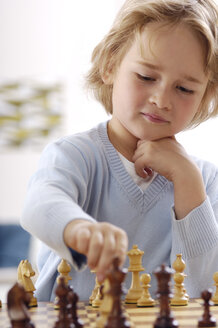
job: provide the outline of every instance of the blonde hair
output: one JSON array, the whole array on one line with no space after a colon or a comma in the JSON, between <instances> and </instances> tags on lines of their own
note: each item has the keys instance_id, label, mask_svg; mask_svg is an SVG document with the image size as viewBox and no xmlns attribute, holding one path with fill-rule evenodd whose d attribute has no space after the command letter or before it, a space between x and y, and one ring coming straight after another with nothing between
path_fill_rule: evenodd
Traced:
<instances>
[{"instance_id":1,"label":"blonde hair","mask_svg":"<svg viewBox=\"0 0 218 328\"><path fill-rule=\"evenodd\" d=\"M132 43L137 33L141 33L144 26L150 22L160 22L172 24L176 24L183 23L189 26L199 36L202 41L202 48L205 43L206 49L206 56L205 69L209 75L209 81L199 109L192 121L189 127L193 127L210 118L218 115L218 64L217 59L218 55L217 46L217 33L218 13L216 0L127 0L122 7L119 12L110 31L96 47L93 52L92 57L92 66L86 77L86 85L93 93L96 99L101 102L108 113L113 113L112 97L113 85L104 84L103 77L108 72L115 72Z\"/></svg>"}]
</instances>

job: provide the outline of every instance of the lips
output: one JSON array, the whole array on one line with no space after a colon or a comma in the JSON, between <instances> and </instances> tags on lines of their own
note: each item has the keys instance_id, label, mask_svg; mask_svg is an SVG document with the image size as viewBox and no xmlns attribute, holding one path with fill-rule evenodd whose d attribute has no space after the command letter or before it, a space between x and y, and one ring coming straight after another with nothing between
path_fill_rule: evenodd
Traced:
<instances>
[{"instance_id":1,"label":"lips","mask_svg":"<svg viewBox=\"0 0 218 328\"><path fill-rule=\"evenodd\" d=\"M159 116L155 114L146 113L142 113L143 116L148 120L155 123L167 123L170 121L168 121L160 116Z\"/></svg>"}]
</instances>

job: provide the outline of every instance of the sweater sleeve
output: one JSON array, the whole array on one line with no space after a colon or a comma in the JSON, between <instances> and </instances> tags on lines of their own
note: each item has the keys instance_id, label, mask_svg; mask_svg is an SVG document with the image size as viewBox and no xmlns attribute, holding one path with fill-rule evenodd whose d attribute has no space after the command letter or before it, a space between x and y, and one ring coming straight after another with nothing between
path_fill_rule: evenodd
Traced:
<instances>
[{"instance_id":1,"label":"sweater sleeve","mask_svg":"<svg viewBox=\"0 0 218 328\"><path fill-rule=\"evenodd\" d=\"M69 249L65 244L63 238L64 229L69 222L75 219L83 219L93 221L95 220L85 211L86 203L87 187L90 173L88 164L79 148L62 139L55 143L48 145L42 154L37 172L32 177L29 184L23 212L21 220L21 224L26 230L39 239L59 255L59 257L64 258L77 267L81 267L85 262L86 258L81 254Z\"/></svg>"},{"instance_id":2,"label":"sweater sleeve","mask_svg":"<svg viewBox=\"0 0 218 328\"><path fill-rule=\"evenodd\" d=\"M176 258L176 254L181 253L186 265L185 273L187 274L184 283L190 297L200 297L201 292L205 289L209 288L213 288L213 276L214 272L218 271L218 173L217 169L210 165L210 173L208 176L208 171L204 174L204 178L207 195L207 199L198 207L194 209L182 220L176 220L174 211L172 211L172 240L171 263L172 265Z\"/></svg>"}]
</instances>

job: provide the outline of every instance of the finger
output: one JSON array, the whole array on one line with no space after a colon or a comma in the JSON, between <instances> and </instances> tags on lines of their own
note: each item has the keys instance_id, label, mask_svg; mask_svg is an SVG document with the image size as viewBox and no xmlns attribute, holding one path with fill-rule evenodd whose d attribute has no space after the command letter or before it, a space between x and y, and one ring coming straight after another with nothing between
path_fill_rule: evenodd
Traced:
<instances>
[{"instance_id":1,"label":"finger","mask_svg":"<svg viewBox=\"0 0 218 328\"><path fill-rule=\"evenodd\" d=\"M141 158L139 158L135 163L135 170L137 174L141 177L145 179L146 178L150 175L149 174L148 172L150 172L144 163L143 159Z\"/></svg>"},{"instance_id":2,"label":"finger","mask_svg":"<svg viewBox=\"0 0 218 328\"><path fill-rule=\"evenodd\" d=\"M109 269L111 268L112 262L115 255L115 247L116 243L114 234L112 233L108 233L110 234L105 234L104 239L104 244L99 260L97 267L98 279L101 279L98 281L103 281L107 274Z\"/></svg>"},{"instance_id":3,"label":"finger","mask_svg":"<svg viewBox=\"0 0 218 328\"><path fill-rule=\"evenodd\" d=\"M88 264L88 266L92 269L96 268L98 266L99 258L100 258L104 242L104 238L101 231L97 230L98 231L93 231L91 239L89 244L89 248L87 256Z\"/></svg>"},{"instance_id":4,"label":"finger","mask_svg":"<svg viewBox=\"0 0 218 328\"><path fill-rule=\"evenodd\" d=\"M146 141L142 140L138 140L137 145L137 147L144 143Z\"/></svg>"},{"instance_id":5,"label":"finger","mask_svg":"<svg viewBox=\"0 0 218 328\"><path fill-rule=\"evenodd\" d=\"M128 238L126 233L122 230L121 230L117 232L115 236L116 244L116 248L115 257L118 257L120 260L120 265L122 266L124 263L125 262L128 248Z\"/></svg>"},{"instance_id":6,"label":"finger","mask_svg":"<svg viewBox=\"0 0 218 328\"><path fill-rule=\"evenodd\" d=\"M147 146L145 145L145 141L140 142L142 143L138 143L137 148L135 151L134 155L133 155L132 159L135 163L135 161L146 153Z\"/></svg>"},{"instance_id":7,"label":"finger","mask_svg":"<svg viewBox=\"0 0 218 328\"><path fill-rule=\"evenodd\" d=\"M75 249L80 253L87 255L89 249L89 245L91 236L91 233L89 229L84 227L77 231L76 236L76 245Z\"/></svg>"},{"instance_id":8,"label":"finger","mask_svg":"<svg viewBox=\"0 0 218 328\"><path fill-rule=\"evenodd\" d=\"M137 149L134 154L132 158L133 162L137 161L138 159L144 155L144 151L141 149Z\"/></svg>"},{"instance_id":9,"label":"finger","mask_svg":"<svg viewBox=\"0 0 218 328\"><path fill-rule=\"evenodd\" d=\"M143 168L136 170L137 176L138 174L141 178L146 179L150 176L149 175L146 169L147 168Z\"/></svg>"},{"instance_id":10,"label":"finger","mask_svg":"<svg viewBox=\"0 0 218 328\"><path fill-rule=\"evenodd\" d=\"M103 260L106 257L108 261L104 263L103 267L100 262L99 264L98 273L97 275L98 279L102 280L102 282L105 278L109 270L111 269L114 258L117 257L119 258L121 267L123 265L125 261L128 248L128 238L126 232L119 228L115 230L113 244L116 246L112 247L111 248L110 241L111 243L110 237L111 239L112 235L107 237L109 237L108 242L109 240L108 246L110 245L110 251L108 255L108 250L103 250L102 255Z\"/></svg>"},{"instance_id":11,"label":"finger","mask_svg":"<svg viewBox=\"0 0 218 328\"><path fill-rule=\"evenodd\" d=\"M152 169L148 167L144 167L144 171L149 175L147 176L152 176L153 174L153 170Z\"/></svg>"}]
</instances>

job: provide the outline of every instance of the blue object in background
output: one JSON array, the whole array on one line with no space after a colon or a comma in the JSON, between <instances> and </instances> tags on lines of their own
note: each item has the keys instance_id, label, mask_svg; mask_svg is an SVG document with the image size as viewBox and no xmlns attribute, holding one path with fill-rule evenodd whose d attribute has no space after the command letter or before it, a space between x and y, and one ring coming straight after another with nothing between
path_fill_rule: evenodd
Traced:
<instances>
[{"instance_id":1,"label":"blue object in background","mask_svg":"<svg viewBox=\"0 0 218 328\"><path fill-rule=\"evenodd\" d=\"M24 230L21 226L14 224L7 225L3 223L0 227L0 267L17 267L21 260L28 259L29 254L30 238L30 234Z\"/></svg>"}]
</instances>

